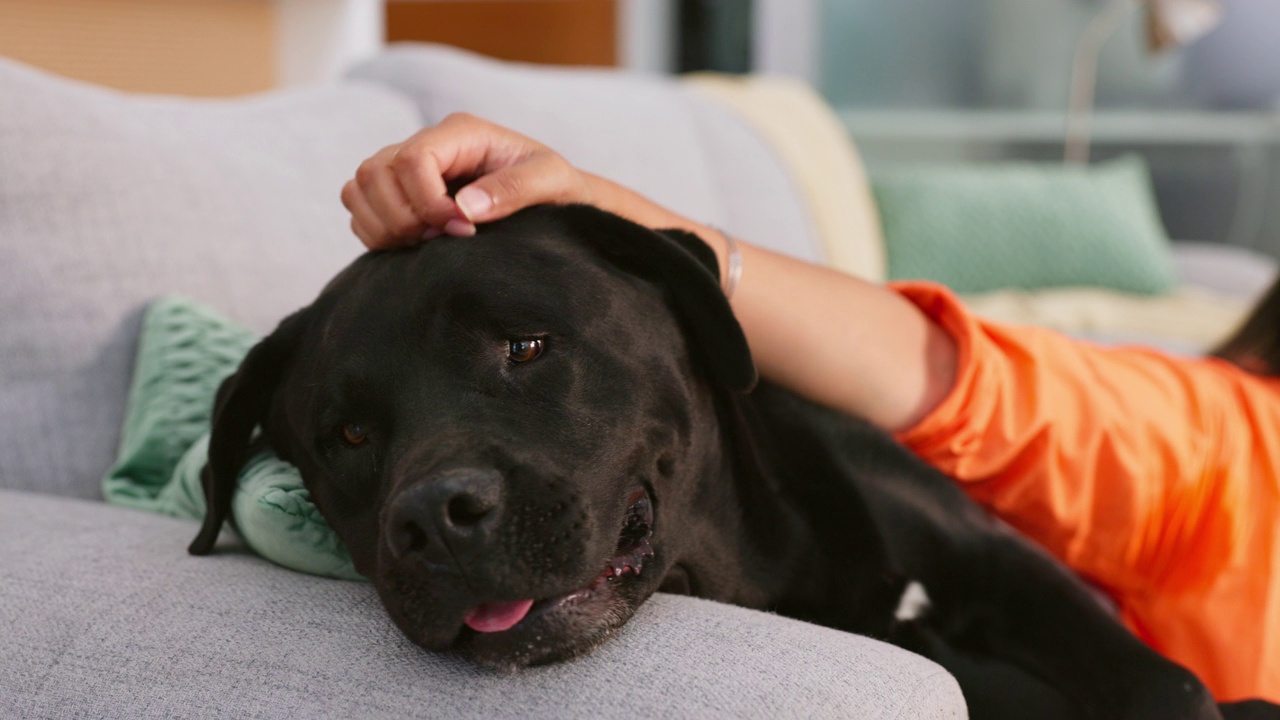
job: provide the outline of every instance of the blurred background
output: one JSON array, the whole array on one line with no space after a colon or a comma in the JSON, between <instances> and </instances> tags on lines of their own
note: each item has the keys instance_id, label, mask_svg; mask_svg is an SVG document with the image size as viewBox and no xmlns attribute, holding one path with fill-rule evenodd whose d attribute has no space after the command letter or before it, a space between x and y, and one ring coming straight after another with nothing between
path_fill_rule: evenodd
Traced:
<instances>
[{"instance_id":1,"label":"blurred background","mask_svg":"<svg viewBox=\"0 0 1280 720\"><path fill-rule=\"evenodd\" d=\"M852 135L870 167L911 161L1060 160L1063 156L1073 72L1077 79L1076 127L1087 139L1091 160L1138 152L1151 166L1161 213L1170 237L1232 243L1280 257L1280 209L1271 200L1280 181L1276 147L1280 142L1280 4L1271 0L1186 0L1110 0L292 0L0 0L0 54L77 78L128 90L210 96L236 95L335 78L352 62L394 41L440 41L506 59L538 63L619 67L639 72L674 73L698 70L783 73L806 79L827 98Z\"/></svg>"}]
</instances>

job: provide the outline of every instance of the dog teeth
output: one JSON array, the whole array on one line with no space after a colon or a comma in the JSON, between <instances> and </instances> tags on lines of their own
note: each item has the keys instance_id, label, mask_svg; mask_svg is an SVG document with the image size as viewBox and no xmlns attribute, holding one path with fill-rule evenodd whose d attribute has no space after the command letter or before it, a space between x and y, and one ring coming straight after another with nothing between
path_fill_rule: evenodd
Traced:
<instances>
[{"instance_id":1,"label":"dog teeth","mask_svg":"<svg viewBox=\"0 0 1280 720\"><path fill-rule=\"evenodd\" d=\"M627 574L640 575L645 562L653 558L654 553L650 540L652 532L652 504L647 492L642 490L633 494L620 533L617 550L619 554L607 562L600 577L606 580L615 580Z\"/></svg>"},{"instance_id":2,"label":"dog teeth","mask_svg":"<svg viewBox=\"0 0 1280 720\"><path fill-rule=\"evenodd\" d=\"M635 570L631 565L624 562L620 563L616 559L608 564L605 569L604 574L608 579L614 579L623 575L630 571L634 572Z\"/></svg>"},{"instance_id":3,"label":"dog teeth","mask_svg":"<svg viewBox=\"0 0 1280 720\"><path fill-rule=\"evenodd\" d=\"M644 563L654 557L654 551L648 540L644 539L633 550L622 556L616 557L607 563L602 574L607 579L612 580L629 573L637 576L641 574Z\"/></svg>"}]
</instances>

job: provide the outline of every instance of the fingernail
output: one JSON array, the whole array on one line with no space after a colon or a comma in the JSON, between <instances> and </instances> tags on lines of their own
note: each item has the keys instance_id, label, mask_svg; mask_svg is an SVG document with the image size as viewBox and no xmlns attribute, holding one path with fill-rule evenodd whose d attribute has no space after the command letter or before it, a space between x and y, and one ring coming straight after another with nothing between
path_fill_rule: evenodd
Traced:
<instances>
[{"instance_id":1,"label":"fingernail","mask_svg":"<svg viewBox=\"0 0 1280 720\"><path fill-rule=\"evenodd\" d=\"M488 211L493 205L493 201L490 195L482 189L474 186L467 186L460 190L456 195L454 199L459 208L469 221L473 221L477 217Z\"/></svg>"},{"instance_id":2,"label":"fingernail","mask_svg":"<svg viewBox=\"0 0 1280 720\"><path fill-rule=\"evenodd\" d=\"M476 232L475 225L468 221L460 219L452 219L447 222L444 227L444 232L450 235L460 237L473 236Z\"/></svg>"},{"instance_id":3,"label":"fingernail","mask_svg":"<svg viewBox=\"0 0 1280 720\"><path fill-rule=\"evenodd\" d=\"M442 233L442 229L432 226L424 231L420 237L424 240L430 240L440 236Z\"/></svg>"}]
</instances>

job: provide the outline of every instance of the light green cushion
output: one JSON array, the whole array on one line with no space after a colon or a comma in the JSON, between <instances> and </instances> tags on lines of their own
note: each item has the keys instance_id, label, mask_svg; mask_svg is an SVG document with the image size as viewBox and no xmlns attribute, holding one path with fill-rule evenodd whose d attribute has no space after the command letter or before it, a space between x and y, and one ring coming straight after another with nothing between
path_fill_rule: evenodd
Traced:
<instances>
[{"instance_id":1,"label":"light green cushion","mask_svg":"<svg viewBox=\"0 0 1280 720\"><path fill-rule=\"evenodd\" d=\"M151 304L144 319L118 459L104 479L103 488L107 501L172 516L202 519L206 509L199 476L206 461L213 398L220 381L233 372L257 339L253 333L192 300L170 296ZM232 525L245 541L258 554L283 566L308 573L344 579L363 579L354 569L348 553L311 501L296 468L268 453L262 453L252 458L241 473L232 505Z\"/></svg>"},{"instance_id":2,"label":"light green cushion","mask_svg":"<svg viewBox=\"0 0 1280 720\"><path fill-rule=\"evenodd\" d=\"M1172 289L1175 279L1168 239L1161 225L1146 164L1138 157L1127 157L1087 167L1072 167L1059 164L1012 164L903 167L878 171L871 180L883 223L891 279L924 279L940 282L961 293L978 293L1011 288L1030 290L1070 286L1098 287L1140 294L1159 294Z\"/></svg>"}]
</instances>

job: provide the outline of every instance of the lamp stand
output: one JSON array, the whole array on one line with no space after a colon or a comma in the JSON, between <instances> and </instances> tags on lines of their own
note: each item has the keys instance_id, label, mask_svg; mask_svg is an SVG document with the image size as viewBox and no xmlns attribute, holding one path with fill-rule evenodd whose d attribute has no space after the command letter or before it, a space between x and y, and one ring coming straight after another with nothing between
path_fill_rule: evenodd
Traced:
<instances>
[{"instance_id":1,"label":"lamp stand","mask_svg":"<svg viewBox=\"0 0 1280 720\"><path fill-rule=\"evenodd\" d=\"M1106 6L1094 16L1082 33L1076 47L1072 66L1064 148L1064 161L1069 164L1084 164L1088 162L1099 58L1102 50L1106 43L1141 5L1142 0L1109 0Z\"/></svg>"}]
</instances>

